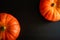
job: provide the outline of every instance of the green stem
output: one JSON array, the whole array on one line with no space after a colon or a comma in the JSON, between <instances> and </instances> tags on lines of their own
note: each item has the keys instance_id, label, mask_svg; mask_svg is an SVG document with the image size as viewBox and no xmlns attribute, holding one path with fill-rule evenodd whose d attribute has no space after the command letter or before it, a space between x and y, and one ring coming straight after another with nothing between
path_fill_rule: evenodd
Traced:
<instances>
[{"instance_id":1,"label":"green stem","mask_svg":"<svg viewBox=\"0 0 60 40\"><path fill-rule=\"evenodd\" d=\"M5 31L6 27L5 26L1 26L0 29L0 31Z\"/></svg>"}]
</instances>

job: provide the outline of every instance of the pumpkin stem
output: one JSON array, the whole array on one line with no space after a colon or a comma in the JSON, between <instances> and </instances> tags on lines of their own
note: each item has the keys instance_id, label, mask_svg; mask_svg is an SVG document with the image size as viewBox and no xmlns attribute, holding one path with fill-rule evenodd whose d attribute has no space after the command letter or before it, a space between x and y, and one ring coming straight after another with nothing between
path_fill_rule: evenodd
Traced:
<instances>
[{"instance_id":1,"label":"pumpkin stem","mask_svg":"<svg viewBox=\"0 0 60 40\"><path fill-rule=\"evenodd\" d=\"M51 5L53 8L54 4L54 3L52 3Z\"/></svg>"},{"instance_id":2,"label":"pumpkin stem","mask_svg":"<svg viewBox=\"0 0 60 40\"><path fill-rule=\"evenodd\" d=\"M0 27L0 31L5 31L6 27L2 26Z\"/></svg>"}]
</instances>

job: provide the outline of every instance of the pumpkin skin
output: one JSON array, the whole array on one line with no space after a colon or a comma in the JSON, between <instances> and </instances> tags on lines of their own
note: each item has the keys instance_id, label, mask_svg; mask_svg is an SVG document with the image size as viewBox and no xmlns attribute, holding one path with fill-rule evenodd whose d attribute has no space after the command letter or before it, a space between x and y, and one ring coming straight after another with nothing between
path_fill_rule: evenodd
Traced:
<instances>
[{"instance_id":1,"label":"pumpkin skin","mask_svg":"<svg viewBox=\"0 0 60 40\"><path fill-rule=\"evenodd\" d=\"M47 20L55 22L60 20L60 0L40 0L39 9L42 16Z\"/></svg>"},{"instance_id":2,"label":"pumpkin skin","mask_svg":"<svg viewBox=\"0 0 60 40\"><path fill-rule=\"evenodd\" d=\"M0 13L0 40L16 40L19 35L20 31L20 25L18 21L15 17L10 14L6 13ZM2 30L1 31L1 29L2 29ZM3 29L4 29L4 30L3 31Z\"/></svg>"}]
</instances>

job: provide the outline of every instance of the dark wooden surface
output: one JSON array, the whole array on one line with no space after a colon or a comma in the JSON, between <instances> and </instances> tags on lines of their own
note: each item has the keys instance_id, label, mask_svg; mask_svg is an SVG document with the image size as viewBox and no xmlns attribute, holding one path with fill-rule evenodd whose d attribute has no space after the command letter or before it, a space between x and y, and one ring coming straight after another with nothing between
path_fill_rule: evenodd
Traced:
<instances>
[{"instance_id":1,"label":"dark wooden surface","mask_svg":"<svg viewBox=\"0 0 60 40\"><path fill-rule=\"evenodd\" d=\"M11 14L17 18L21 25L21 32L18 38L16 39L19 40L56 40L60 39L60 21L56 22L52 23L54 22L50 22L44 19L39 12L39 1L41 0L9 0L11 1L7 0L3 0L5 1L0 1L0 12L6 12Z\"/></svg>"}]
</instances>

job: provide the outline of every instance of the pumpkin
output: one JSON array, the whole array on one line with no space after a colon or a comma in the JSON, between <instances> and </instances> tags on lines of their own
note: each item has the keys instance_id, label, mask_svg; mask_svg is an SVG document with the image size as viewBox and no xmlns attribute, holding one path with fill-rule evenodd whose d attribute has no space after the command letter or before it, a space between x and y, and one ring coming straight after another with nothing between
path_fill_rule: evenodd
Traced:
<instances>
[{"instance_id":1,"label":"pumpkin","mask_svg":"<svg viewBox=\"0 0 60 40\"><path fill-rule=\"evenodd\" d=\"M20 25L18 21L13 15L6 13L0 13L0 40L16 40L19 35L20 31Z\"/></svg>"},{"instance_id":2,"label":"pumpkin","mask_svg":"<svg viewBox=\"0 0 60 40\"><path fill-rule=\"evenodd\" d=\"M60 0L40 0L39 9L42 16L47 20L55 22L55 21L59 21L60 19Z\"/></svg>"}]
</instances>

